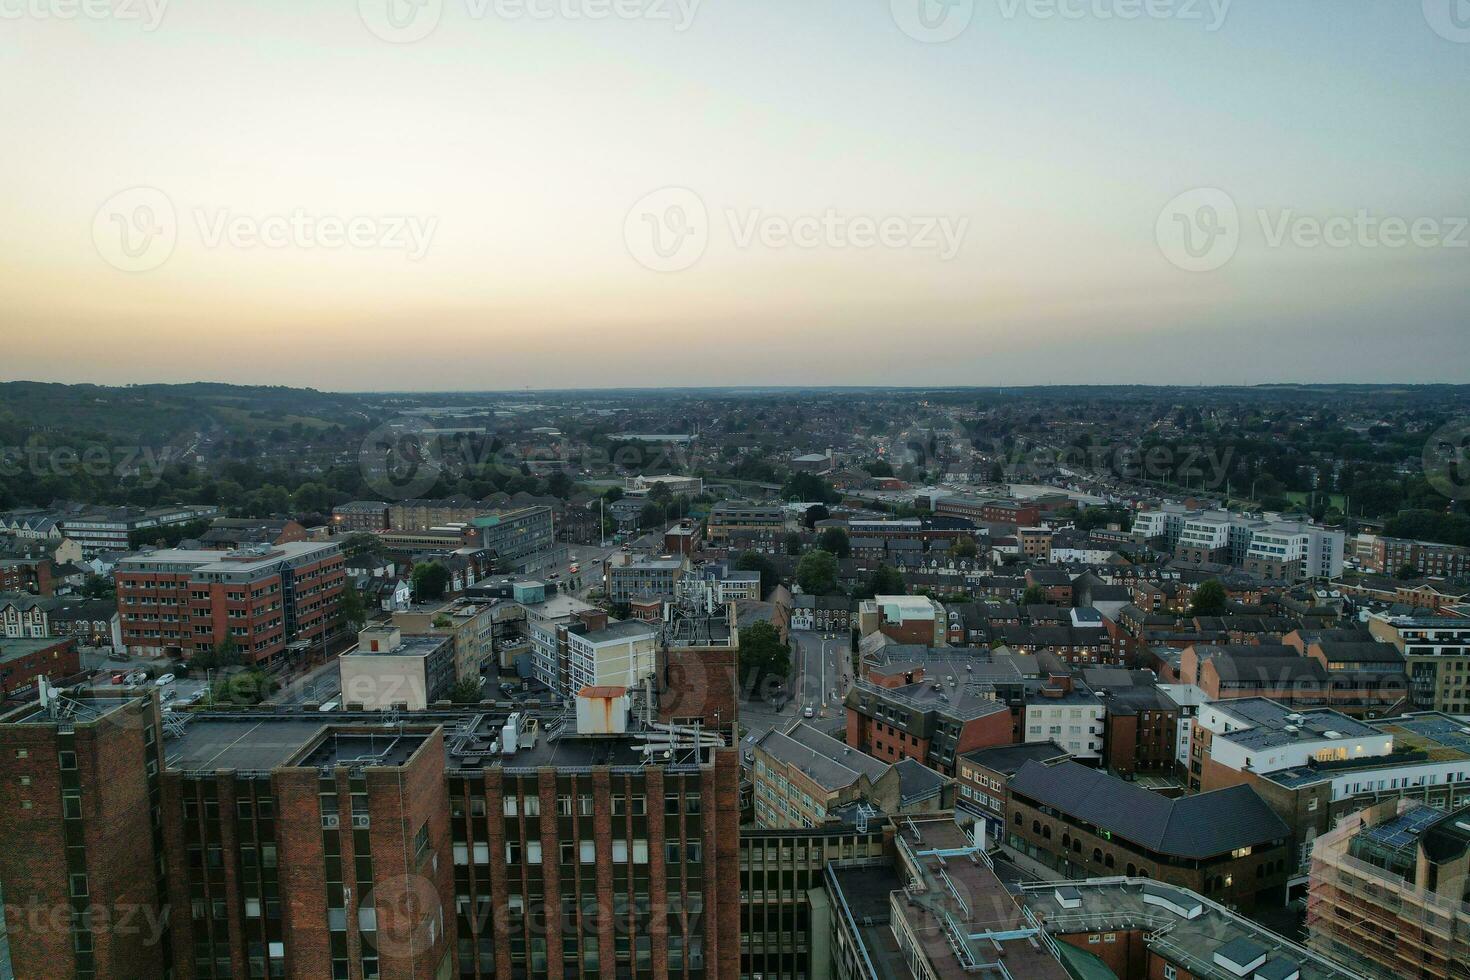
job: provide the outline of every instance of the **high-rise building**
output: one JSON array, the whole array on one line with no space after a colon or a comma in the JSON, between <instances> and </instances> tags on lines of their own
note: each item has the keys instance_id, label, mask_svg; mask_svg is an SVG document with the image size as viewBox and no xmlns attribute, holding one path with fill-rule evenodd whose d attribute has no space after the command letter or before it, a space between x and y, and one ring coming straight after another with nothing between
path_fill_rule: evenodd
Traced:
<instances>
[{"instance_id":1,"label":"high-rise building","mask_svg":"<svg viewBox=\"0 0 1470 980\"><path fill-rule=\"evenodd\" d=\"M571 719L560 708L439 711L385 716L374 712L256 711L163 715L155 695L42 700L0 717L0 748L8 771L0 795L0 834L27 845L0 851L8 940L0 976L219 979L228 977L435 978L647 977L735 978L741 973L737 751L712 731L656 723L648 691L598 689Z\"/></svg>"}]
</instances>

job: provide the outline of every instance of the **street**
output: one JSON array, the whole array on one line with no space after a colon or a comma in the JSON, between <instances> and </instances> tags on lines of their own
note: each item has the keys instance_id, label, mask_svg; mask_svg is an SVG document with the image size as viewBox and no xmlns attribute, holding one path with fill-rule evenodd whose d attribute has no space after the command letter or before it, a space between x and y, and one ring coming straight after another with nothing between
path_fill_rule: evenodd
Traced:
<instances>
[{"instance_id":1,"label":"street","mask_svg":"<svg viewBox=\"0 0 1470 980\"><path fill-rule=\"evenodd\" d=\"M773 728L787 726L793 719L806 719L806 709L811 708L812 716L808 721L826 732L845 725L844 697L851 684L850 638L846 632L824 633L809 631L791 631L792 655L791 700L779 711L762 700L744 700L741 705L741 723L747 734L760 735Z\"/></svg>"}]
</instances>

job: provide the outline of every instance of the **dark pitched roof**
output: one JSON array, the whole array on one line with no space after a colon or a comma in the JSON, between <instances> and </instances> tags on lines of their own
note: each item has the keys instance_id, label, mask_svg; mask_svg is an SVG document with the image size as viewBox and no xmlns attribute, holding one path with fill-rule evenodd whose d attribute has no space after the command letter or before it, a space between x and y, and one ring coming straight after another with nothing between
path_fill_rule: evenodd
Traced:
<instances>
[{"instance_id":1,"label":"dark pitched roof","mask_svg":"<svg viewBox=\"0 0 1470 980\"><path fill-rule=\"evenodd\" d=\"M1239 848L1288 838L1291 831L1251 786L1241 785L1172 800L1132 783L1071 761L1049 766L1029 761L1010 779L1010 791L1035 800L1141 846L1163 854L1196 859L1210 858Z\"/></svg>"}]
</instances>

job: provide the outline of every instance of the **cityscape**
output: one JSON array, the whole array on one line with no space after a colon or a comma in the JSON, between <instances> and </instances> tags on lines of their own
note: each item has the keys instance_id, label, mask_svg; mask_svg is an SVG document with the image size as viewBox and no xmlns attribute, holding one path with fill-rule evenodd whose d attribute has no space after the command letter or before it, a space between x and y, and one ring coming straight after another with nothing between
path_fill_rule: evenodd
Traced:
<instances>
[{"instance_id":1,"label":"cityscape","mask_svg":"<svg viewBox=\"0 0 1470 980\"><path fill-rule=\"evenodd\" d=\"M1470 957L1470 554L1464 386L712 390L354 395L203 384L116 387L7 383L0 493L0 655L4 922L0 961L5 977L728 977L733 978L1106 977L1460 977Z\"/></svg>"},{"instance_id":2,"label":"cityscape","mask_svg":"<svg viewBox=\"0 0 1470 980\"><path fill-rule=\"evenodd\" d=\"M0 980L1470 980L1470 0L326 0L0 0L0 182Z\"/></svg>"}]
</instances>

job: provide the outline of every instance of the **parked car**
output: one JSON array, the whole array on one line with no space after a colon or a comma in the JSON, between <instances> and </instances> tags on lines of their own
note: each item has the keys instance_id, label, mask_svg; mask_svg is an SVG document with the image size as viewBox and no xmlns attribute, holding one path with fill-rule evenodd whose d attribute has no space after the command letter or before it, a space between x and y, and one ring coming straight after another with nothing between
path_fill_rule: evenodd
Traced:
<instances>
[{"instance_id":1,"label":"parked car","mask_svg":"<svg viewBox=\"0 0 1470 980\"><path fill-rule=\"evenodd\" d=\"M156 686L161 688L173 683L177 679L173 673L165 673L156 679L155 684Z\"/></svg>"},{"instance_id":2,"label":"parked car","mask_svg":"<svg viewBox=\"0 0 1470 980\"><path fill-rule=\"evenodd\" d=\"M814 718L815 713L814 710L811 706L809 706L804 709L803 716L808 719Z\"/></svg>"}]
</instances>

